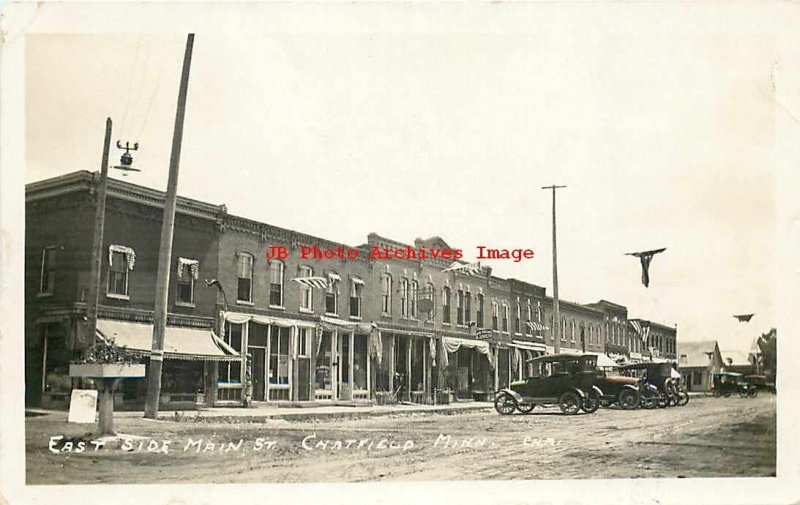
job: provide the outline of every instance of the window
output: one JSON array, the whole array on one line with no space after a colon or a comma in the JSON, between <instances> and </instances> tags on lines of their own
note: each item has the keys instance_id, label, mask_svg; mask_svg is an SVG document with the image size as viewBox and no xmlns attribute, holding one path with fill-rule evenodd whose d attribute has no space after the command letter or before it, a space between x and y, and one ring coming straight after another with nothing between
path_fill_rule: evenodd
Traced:
<instances>
[{"instance_id":1,"label":"window","mask_svg":"<svg viewBox=\"0 0 800 505\"><path fill-rule=\"evenodd\" d=\"M409 313L408 299L409 295L409 284L407 279L403 278L400 282L400 299L401 317L408 317Z\"/></svg>"},{"instance_id":2,"label":"window","mask_svg":"<svg viewBox=\"0 0 800 505\"><path fill-rule=\"evenodd\" d=\"M451 313L450 315L451 307L451 291L449 287L443 287L442 292L442 322L448 325L451 321Z\"/></svg>"},{"instance_id":3,"label":"window","mask_svg":"<svg viewBox=\"0 0 800 505\"><path fill-rule=\"evenodd\" d=\"M269 384L274 385L289 385L289 350L290 328L279 327L270 324L269 369Z\"/></svg>"},{"instance_id":4,"label":"window","mask_svg":"<svg viewBox=\"0 0 800 505\"><path fill-rule=\"evenodd\" d=\"M270 260L270 282L269 305L272 307L283 307L284 266L284 263L279 260Z\"/></svg>"},{"instance_id":5,"label":"window","mask_svg":"<svg viewBox=\"0 0 800 505\"><path fill-rule=\"evenodd\" d=\"M363 282L360 278L351 277L350 294L350 316L354 318L361 318L361 301Z\"/></svg>"},{"instance_id":6,"label":"window","mask_svg":"<svg viewBox=\"0 0 800 505\"><path fill-rule=\"evenodd\" d=\"M391 299L392 279L389 274L382 274L381 278L382 306L382 315L391 315Z\"/></svg>"},{"instance_id":7,"label":"window","mask_svg":"<svg viewBox=\"0 0 800 505\"><path fill-rule=\"evenodd\" d=\"M238 253L237 264L238 277L237 286L237 302L252 303L252 284L253 262L253 256L246 253Z\"/></svg>"},{"instance_id":8,"label":"window","mask_svg":"<svg viewBox=\"0 0 800 505\"><path fill-rule=\"evenodd\" d=\"M430 312L429 312L427 320L431 321L434 319L436 312L435 287L433 283L428 283L426 286L425 297L430 296L431 308Z\"/></svg>"},{"instance_id":9,"label":"window","mask_svg":"<svg viewBox=\"0 0 800 505\"><path fill-rule=\"evenodd\" d=\"M470 292L466 290L465 295L465 306L464 313L465 323L468 324L471 322L471 300L472 296Z\"/></svg>"},{"instance_id":10,"label":"window","mask_svg":"<svg viewBox=\"0 0 800 505\"><path fill-rule=\"evenodd\" d=\"M492 329L494 330L498 330L499 308L497 302L492 302Z\"/></svg>"},{"instance_id":11,"label":"window","mask_svg":"<svg viewBox=\"0 0 800 505\"><path fill-rule=\"evenodd\" d=\"M504 302L503 306L502 319L502 331L507 332L509 328L509 307Z\"/></svg>"},{"instance_id":12,"label":"window","mask_svg":"<svg viewBox=\"0 0 800 505\"><path fill-rule=\"evenodd\" d=\"M133 250L127 247L112 245L109 248L109 270L107 292L107 296L128 298L128 272L133 269L135 257Z\"/></svg>"},{"instance_id":13,"label":"window","mask_svg":"<svg viewBox=\"0 0 800 505\"><path fill-rule=\"evenodd\" d=\"M526 323L528 323L532 322L532 307L530 301L530 300L527 301L526 314ZM531 334L531 329L529 324L526 324L526 334Z\"/></svg>"},{"instance_id":14,"label":"window","mask_svg":"<svg viewBox=\"0 0 800 505\"><path fill-rule=\"evenodd\" d=\"M39 294L53 294L55 275L55 264L56 248L53 246L43 248L42 255L40 277L40 281Z\"/></svg>"},{"instance_id":15,"label":"window","mask_svg":"<svg viewBox=\"0 0 800 505\"><path fill-rule=\"evenodd\" d=\"M570 337L571 342L575 342L576 340L576 327L575 322L573 319L570 323L571 329L570 328L571 339Z\"/></svg>"},{"instance_id":16,"label":"window","mask_svg":"<svg viewBox=\"0 0 800 505\"><path fill-rule=\"evenodd\" d=\"M232 362L220 361L218 367L218 383L241 383L241 361ZM225 332L223 340L235 350L241 353L242 343L242 324L234 324L225 322Z\"/></svg>"},{"instance_id":17,"label":"window","mask_svg":"<svg viewBox=\"0 0 800 505\"><path fill-rule=\"evenodd\" d=\"M476 314L476 321L478 327L484 327L484 295L479 293L477 296L477 305L478 303Z\"/></svg>"},{"instance_id":18,"label":"window","mask_svg":"<svg viewBox=\"0 0 800 505\"><path fill-rule=\"evenodd\" d=\"M562 317L561 326L561 339L562 341L566 341L567 330L567 326L566 319Z\"/></svg>"},{"instance_id":19,"label":"window","mask_svg":"<svg viewBox=\"0 0 800 505\"><path fill-rule=\"evenodd\" d=\"M183 258L178 258L177 273L176 277L177 285L176 304L192 305L194 302L193 297L195 280L199 277L199 262L195 260Z\"/></svg>"},{"instance_id":20,"label":"window","mask_svg":"<svg viewBox=\"0 0 800 505\"><path fill-rule=\"evenodd\" d=\"M457 290L457 325L464 325L464 294L462 290Z\"/></svg>"},{"instance_id":21,"label":"window","mask_svg":"<svg viewBox=\"0 0 800 505\"><path fill-rule=\"evenodd\" d=\"M339 281L342 279L336 274L332 272L328 274L328 286L326 292L326 313L331 314L338 314Z\"/></svg>"},{"instance_id":22,"label":"window","mask_svg":"<svg viewBox=\"0 0 800 505\"><path fill-rule=\"evenodd\" d=\"M516 302L515 327L515 333L521 333L521 306L519 302Z\"/></svg>"},{"instance_id":23,"label":"window","mask_svg":"<svg viewBox=\"0 0 800 505\"><path fill-rule=\"evenodd\" d=\"M418 290L419 292L418 283L416 280L411 280L411 288L409 301L410 307L410 315L413 319L418 317L418 307L417 309L418 301Z\"/></svg>"},{"instance_id":24,"label":"window","mask_svg":"<svg viewBox=\"0 0 800 505\"><path fill-rule=\"evenodd\" d=\"M313 311L313 287L301 283L300 288L301 295L300 308L307 311ZM313 277L313 269L308 266L301 266L299 272L301 278Z\"/></svg>"}]
</instances>

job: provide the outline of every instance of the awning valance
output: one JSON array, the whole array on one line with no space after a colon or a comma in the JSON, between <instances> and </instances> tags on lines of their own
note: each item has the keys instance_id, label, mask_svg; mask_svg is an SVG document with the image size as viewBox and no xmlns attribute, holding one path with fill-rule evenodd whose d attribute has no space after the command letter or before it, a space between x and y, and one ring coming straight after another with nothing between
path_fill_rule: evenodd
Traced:
<instances>
[{"instance_id":1,"label":"awning valance","mask_svg":"<svg viewBox=\"0 0 800 505\"><path fill-rule=\"evenodd\" d=\"M352 276L350 278L353 283L359 285L363 285L365 284L364 280L358 277Z\"/></svg>"},{"instance_id":2,"label":"awning valance","mask_svg":"<svg viewBox=\"0 0 800 505\"><path fill-rule=\"evenodd\" d=\"M196 280L199 278L199 261L197 260L190 259L179 257L178 260L177 279L182 280L184 273L185 269L187 268L193 279Z\"/></svg>"},{"instance_id":3,"label":"awning valance","mask_svg":"<svg viewBox=\"0 0 800 505\"><path fill-rule=\"evenodd\" d=\"M250 322L267 325L274 325L280 327L301 327L314 328L317 326L315 322L274 317L270 316L253 314L230 312L223 312L223 319L227 322L234 324L242 324Z\"/></svg>"},{"instance_id":4,"label":"awning valance","mask_svg":"<svg viewBox=\"0 0 800 505\"><path fill-rule=\"evenodd\" d=\"M324 277L310 277L293 278L292 280L298 283L312 288L323 289L327 289L328 284L328 280Z\"/></svg>"},{"instance_id":5,"label":"awning valance","mask_svg":"<svg viewBox=\"0 0 800 505\"><path fill-rule=\"evenodd\" d=\"M204 361L208 360L217 361L236 360L241 359L241 354L230 354L230 347L220 345L219 340L210 329L167 326L165 331L164 342L164 358L173 359ZM107 341L113 340L116 346L125 348L133 354L149 355L152 347L153 325L133 322L104 319L97 319L97 331L98 337Z\"/></svg>"},{"instance_id":6,"label":"awning valance","mask_svg":"<svg viewBox=\"0 0 800 505\"><path fill-rule=\"evenodd\" d=\"M484 341L473 340L450 337L442 337L441 341L443 349L447 352L442 353L441 360L444 366L448 365L449 359L446 354L458 351L460 347L472 348L485 355L489 361L490 367L494 368L495 363L494 358L494 354L490 348L488 342Z\"/></svg>"},{"instance_id":7,"label":"awning valance","mask_svg":"<svg viewBox=\"0 0 800 505\"><path fill-rule=\"evenodd\" d=\"M331 331L335 329L342 330L346 332L353 332L357 334L369 334L373 329L378 327L373 323L361 323L334 318L326 316L320 316L320 323L325 330Z\"/></svg>"},{"instance_id":8,"label":"awning valance","mask_svg":"<svg viewBox=\"0 0 800 505\"><path fill-rule=\"evenodd\" d=\"M135 253L133 249L129 247L120 245L111 244L108 250L109 265L113 267L113 253L119 253L124 255L129 270L133 270L135 262Z\"/></svg>"},{"instance_id":9,"label":"awning valance","mask_svg":"<svg viewBox=\"0 0 800 505\"><path fill-rule=\"evenodd\" d=\"M546 352L546 347L544 344L538 343L525 342L517 341L512 341L507 345L514 347L518 347L516 348L542 352Z\"/></svg>"},{"instance_id":10,"label":"awning valance","mask_svg":"<svg viewBox=\"0 0 800 505\"><path fill-rule=\"evenodd\" d=\"M327 275L330 281L332 282L336 282L341 281L341 277L337 274L333 272L329 272Z\"/></svg>"}]
</instances>

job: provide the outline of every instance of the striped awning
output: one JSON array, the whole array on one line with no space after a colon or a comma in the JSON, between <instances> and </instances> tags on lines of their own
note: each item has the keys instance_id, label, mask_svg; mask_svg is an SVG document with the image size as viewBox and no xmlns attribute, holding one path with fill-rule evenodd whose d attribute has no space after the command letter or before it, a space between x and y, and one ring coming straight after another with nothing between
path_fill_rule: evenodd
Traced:
<instances>
[{"instance_id":1,"label":"striped awning","mask_svg":"<svg viewBox=\"0 0 800 505\"><path fill-rule=\"evenodd\" d=\"M544 344L518 341L512 341L507 345L521 349L536 351L542 352L546 352L546 347Z\"/></svg>"},{"instance_id":2,"label":"striped awning","mask_svg":"<svg viewBox=\"0 0 800 505\"><path fill-rule=\"evenodd\" d=\"M351 280L354 284L363 285L365 284L363 279L359 278L360 277L351 276L350 278Z\"/></svg>"},{"instance_id":3,"label":"striped awning","mask_svg":"<svg viewBox=\"0 0 800 505\"><path fill-rule=\"evenodd\" d=\"M300 284L313 288L323 289L327 289L328 284L328 280L324 277L301 277L297 278L293 278L292 280Z\"/></svg>"},{"instance_id":4,"label":"striped awning","mask_svg":"<svg viewBox=\"0 0 800 505\"><path fill-rule=\"evenodd\" d=\"M334 272L329 272L327 275L329 280L332 282L336 282L341 281L341 277L337 274Z\"/></svg>"},{"instance_id":5,"label":"striped awning","mask_svg":"<svg viewBox=\"0 0 800 505\"><path fill-rule=\"evenodd\" d=\"M455 261L447 268L442 271L445 272L456 272L463 273L469 275L474 275L479 276L483 275L482 266L481 268L480 262L475 262L466 264L461 262Z\"/></svg>"},{"instance_id":6,"label":"striped awning","mask_svg":"<svg viewBox=\"0 0 800 505\"><path fill-rule=\"evenodd\" d=\"M536 333L544 331L549 329L550 328L546 326L539 322L533 321L530 321L526 322L527 327L531 330L531 331Z\"/></svg>"}]
</instances>

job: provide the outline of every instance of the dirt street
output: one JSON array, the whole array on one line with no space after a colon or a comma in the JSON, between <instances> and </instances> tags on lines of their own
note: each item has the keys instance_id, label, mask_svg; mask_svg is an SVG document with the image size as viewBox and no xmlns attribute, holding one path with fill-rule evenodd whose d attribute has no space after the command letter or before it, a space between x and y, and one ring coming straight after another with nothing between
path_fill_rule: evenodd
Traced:
<instances>
[{"instance_id":1,"label":"dirt street","mask_svg":"<svg viewBox=\"0 0 800 505\"><path fill-rule=\"evenodd\" d=\"M71 453L63 440L51 441L51 436L82 437L88 425L67 425L64 416L27 417L27 479L29 484L202 482L207 483L252 482L313 482L395 480L519 479L768 476L775 474L776 436L775 428L776 396L762 393L757 399L696 397L685 407L628 411L601 408L597 413L566 416L556 409L536 409L530 415L499 416L488 404L485 410L448 414L409 414L357 419L287 421L242 418L215 419L207 418L161 421L127 418L117 420L118 431L147 438L115 448L86 444L82 453L75 438Z\"/></svg>"}]
</instances>

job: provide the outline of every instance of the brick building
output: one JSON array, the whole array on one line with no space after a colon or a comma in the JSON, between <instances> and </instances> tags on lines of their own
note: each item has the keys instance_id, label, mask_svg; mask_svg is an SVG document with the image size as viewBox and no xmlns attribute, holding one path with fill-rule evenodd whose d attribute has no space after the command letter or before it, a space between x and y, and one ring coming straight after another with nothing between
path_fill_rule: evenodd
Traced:
<instances>
[{"instance_id":1,"label":"brick building","mask_svg":"<svg viewBox=\"0 0 800 505\"><path fill-rule=\"evenodd\" d=\"M409 245L370 232L364 245L352 246L228 214L225 206L178 198L169 306L163 398L166 405L237 405L249 401L384 401L396 398L417 402L489 398L493 391L529 374L527 360L536 355L553 352L552 300L543 287L519 280L498 278L488 266L453 271L454 258L419 254L423 250L452 250L442 238L417 239ZM26 380L29 404L62 404L74 382L66 374L66 365L94 340L85 332L86 294L88 290L97 177L89 172L77 172L26 186ZM117 180L109 180L97 338L110 338L145 357L150 348L163 193ZM591 352L621 360L643 356L628 324L626 307L605 301L587 305L560 301L561 350ZM674 355L675 329L651 322L653 341L663 356ZM144 396L144 380L129 380L121 392L121 402L139 406ZM404 251L404 255L388 260L373 256L374 251Z\"/></svg>"}]
</instances>

